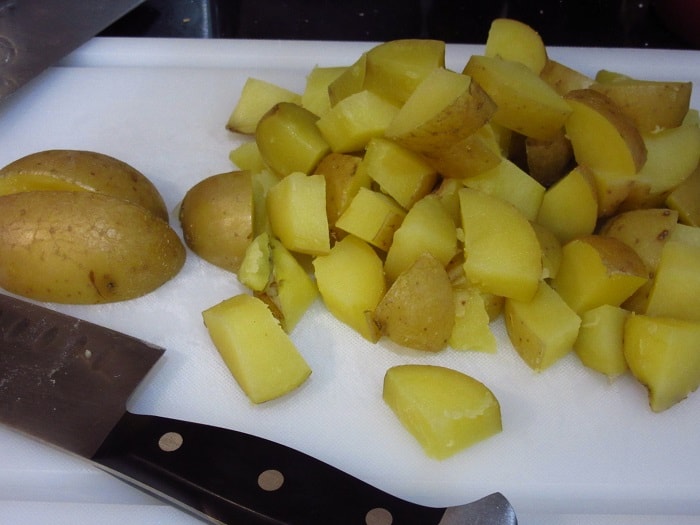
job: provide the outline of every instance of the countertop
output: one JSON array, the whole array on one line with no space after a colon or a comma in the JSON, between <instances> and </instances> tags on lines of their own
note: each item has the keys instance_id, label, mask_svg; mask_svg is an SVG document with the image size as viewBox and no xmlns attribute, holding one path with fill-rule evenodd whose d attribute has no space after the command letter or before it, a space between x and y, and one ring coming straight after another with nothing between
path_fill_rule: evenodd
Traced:
<instances>
[{"instance_id":1,"label":"countertop","mask_svg":"<svg viewBox=\"0 0 700 525\"><path fill-rule=\"evenodd\" d=\"M340 2L329 0L146 0L142 5L106 30L102 35L190 38L226 38L359 41L382 41L399 38L434 38L454 43L484 43L492 18L509 17L526 22L540 32L547 46L623 47L683 49L700 49L700 29L684 32L665 16L664 8L684 1L660 0L499 0L470 1L458 0L346 0ZM685 2L689 9L697 9L692 0Z\"/></svg>"}]
</instances>

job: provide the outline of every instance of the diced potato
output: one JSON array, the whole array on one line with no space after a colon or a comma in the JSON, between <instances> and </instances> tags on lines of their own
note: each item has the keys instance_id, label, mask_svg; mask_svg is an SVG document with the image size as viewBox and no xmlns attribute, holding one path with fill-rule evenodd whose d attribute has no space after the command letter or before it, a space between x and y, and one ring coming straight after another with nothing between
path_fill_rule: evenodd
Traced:
<instances>
[{"instance_id":1,"label":"diced potato","mask_svg":"<svg viewBox=\"0 0 700 525\"><path fill-rule=\"evenodd\" d=\"M641 207L658 207L663 205L669 193L690 176L700 163L700 128L693 126L682 126L643 136L647 153L647 161L637 174L634 187L622 206L633 209Z\"/></svg>"},{"instance_id":2,"label":"diced potato","mask_svg":"<svg viewBox=\"0 0 700 525\"><path fill-rule=\"evenodd\" d=\"M443 265L430 254L423 254L418 260L395 280L375 309L373 316L381 334L398 344L411 348L433 352L441 351L446 345L451 335L455 320L455 308L451 283Z\"/></svg>"},{"instance_id":3,"label":"diced potato","mask_svg":"<svg viewBox=\"0 0 700 525\"><path fill-rule=\"evenodd\" d=\"M255 237L248 247L237 274L239 282L255 292L261 292L267 287L270 280L272 269L270 238L267 232L264 232Z\"/></svg>"},{"instance_id":4,"label":"diced potato","mask_svg":"<svg viewBox=\"0 0 700 525\"><path fill-rule=\"evenodd\" d=\"M681 224L676 224L668 239L670 241L674 241L695 246L700 246L700 227Z\"/></svg>"},{"instance_id":5,"label":"diced potato","mask_svg":"<svg viewBox=\"0 0 700 525\"><path fill-rule=\"evenodd\" d=\"M620 209L622 204L629 196L637 183L637 174L621 174L613 172L599 171L590 170L590 173L595 183L596 190L596 194L598 198L598 211L599 217L609 217L613 215Z\"/></svg>"},{"instance_id":6,"label":"diced potato","mask_svg":"<svg viewBox=\"0 0 700 525\"><path fill-rule=\"evenodd\" d=\"M684 399L700 386L700 323L669 318L633 315L626 322L624 336L624 355L634 376L648 389L650 408L655 412L664 411Z\"/></svg>"},{"instance_id":7,"label":"diced potato","mask_svg":"<svg viewBox=\"0 0 700 525\"><path fill-rule=\"evenodd\" d=\"M382 191L390 196L403 207L407 209L430 192L433 188L438 176L437 172L417 154L401 146L390 140L382 138L375 138L369 142L362 162L363 168L367 173L379 186Z\"/></svg>"},{"instance_id":8,"label":"diced potato","mask_svg":"<svg viewBox=\"0 0 700 525\"><path fill-rule=\"evenodd\" d=\"M469 282L464 271L464 253L458 253L446 267L450 281L455 291L466 289L477 291L481 296L490 321L494 321L502 314L505 298L482 290Z\"/></svg>"},{"instance_id":9,"label":"diced potato","mask_svg":"<svg viewBox=\"0 0 700 525\"><path fill-rule=\"evenodd\" d=\"M355 235L383 251L387 251L391 245L394 234L404 219L406 211L387 195L362 187L357 193L347 208L336 222L336 227L348 233Z\"/></svg>"},{"instance_id":10,"label":"diced potato","mask_svg":"<svg viewBox=\"0 0 700 525\"><path fill-rule=\"evenodd\" d=\"M571 171L547 190L544 195L537 216L537 222L552 231L563 244L578 236L592 234L597 224L598 214L598 201L595 183L590 172L580 165Z\"/></svg>"},{"instance_id":11,"label":"diced potato","mask_svg":"<svg viewBox=\"0 0 700 525\"><path fill-rule=\"evenodd\" d=\"M366 73L366 66L367 56L364 52L352 65L348 67L334 80L328 85L328 94L331 107L335 106L337 103L351 95L359 92L364 89L364 81Z\"/></svg>"},{"instance_id":12,"label":"diced potato","mask_svg":"<svg viewBox=\"0 0 700 525\"><path fill-rule=\"evenodd\" d=\"M436 68L445 66L445 45L444 41L425 39L400 39L384 42L374 47L367 52L366 72L364 80L364 87L369 90L399 106L405 102L424 78Z\"/></svg>"},{"instance_id":13,"label":"diced potato","mask_svg":"<svg viewBox=\"0 0 700 525\"><path fill-rule=\"evenodd\" d=\"M609 219L600 230L600 234L619 239L634 250L652 274L656 271L664 245L677 225L678 213L673 210L662 208L660 209L640 209L620 213Z\"/></svg>"},{"instance_id":14,"label":"diced potato","mask_svg":"<svg viewBox=\"0 0 700 525\"><path fill-rule=\"evenodd\" d=\"M435 68L416 88L392 121L386 131L386 135L408 149L424 154L435 156L441 151L464 139L485 125L496 110L496 106L484 91L470 77L442 68Z\"/></svg>"},{"instance_id":15,"label":"diced potato","mask_svg":"<svg viewBox=\"0 0 700 525\"><path fill-rule=\"evenodd\" d=\"M287 102L297 104L301 104L301 95L261 79L249 77L244 84L240 97L229 118L226 126L228 130L244 134L254 134L259 121L272 107L281 102Z\"/></svg>"},{"instance_id":16,"label":"diced potato","mask_svg":"<svg viewBox=\"0 0 700 525\"><path fill-rule=\"evenodd\" d=\"M398 112L398 107L371 91L363 90L341 100L319 119L317 125L322 135L335 152L348 153L357 152L363 150L372 138L383 136L390 123Z\"/></svg>"},{"instance_id":17,"label":"diced potato","mask_svg":"<svg viewBox=\"0 0 700 525\"><path fill-rule=\"evenodd\" d=\"M229 152L229 160L241 170L247 170L256 173L268 168L261 156L256 141L247 141L249 142L244 142L234 149Z\"/></svg>"},{"instance_id":18,"label":"diced potato","mask_svg":"<svg viewBox=\"0 0 700 525\"><path fill-rule=\"evenodd\" d=\"M547 283L541 281L533 298L529 301L523 301L507 298L505 302L504 316L507 332L514 347L528 366L537 371L545 370L571 351L578 335L581 319Z\"/></svg>"},{"instance_id":19,"label":"diced potato","mask_svg":"<svg viewBox=\"0 0 700 525\"><path fill-rule=\"evenodd\" d=\"M464 231L465 273L468 279L483 290L501 296L515 298L522 301L529 301L535 295L542 272L542 252L536 235L528 219L511 204L482 192L468 188L462 188L459 193L462 222L462 227Z\"/></svg>"},{"instance_id":20,"label":"diced potato","mask_svg":"<svg viewBox=\"0 0 700 525\"><path fill-rule=\"evenodd\" d=\"M463 184L467 187L478 190L508 202L513 205L529 220L535 220L541 205L545 192L545 188L509 159L504 159L494 167L479 174L464 179Z\"/></svg>"},{"instance_id":21,"label":"diced potato","mask_svg":"<svg viewBox=\"0 0 700 525\"><path fill-rule=\"evenodd\" d=\"M348 69L344 67L325 67L317 66L312 69L307 77L304 92L302 93L300 102L301 106L320 117L330 109L331 103L329 93L329 85Z\"/></svg>"},{"instance_id":22,"label":"diced potato","mask_svg":"<svg viewBox=\"0 0 700 525\"><path fill-rule=\"evenodd\" d=\"M494 334L490 328L490 318L484 296L477 288L470 286L454 287L455 313L455 321L449 341L451 347L458 350L470 350L494 353L497 349L497 342Z\"/></svg>"},{"instance_id":23,"label":"diced potato","mask_svg":"<svg viewBox=\"0 0 700 525\"><path fill-rule=\"evenodd\" d=\"M252 174L253 200L253 212L254 216L253 221L254 233L256 236L264 232L271 232L271 228L267 211L266 201L269 189L278 183L280 179L275 173L267 169Z\"/></svg>"},{"instance_id":24,"label":"diced potato","mask_svg":"<svg viewBox=\"0 0 700 525\"><path fill-rule=\"evenodd\" d=\"M443 178L431 194L437 198L454 222L455 226L461 227L461 217L458 192L463 186L460 180L449 178Z\"/></svg>"},{"instance_id":25,"label":"diced potato","mask_svg":"<svg viewBox=\"0 0 700 525\"><path fill-rule=\"evenodd\" d=\"M382 397L404 426L418 441L428 456L438 459L444 459L464 449L501 432L502 426L500 406L494 394L481 382L456 370L429 365L408 364L392 367L385 374Z\"/></svg>"},{"instance_id":26,"label":"diced potato","mask_svg":"<svg viewBox=\"0 0 700 525\"><path fill-rule=\"evenodd\" d=\"M422 154L427 161L443 178L454 178L461 179L474 176L496 167L503 159L493 128L490 124L486 124L469 136L434 154Z\"/></svg>"},{"instance_id":27,"label":"diced potato","mask_svg":"<svg viewBox=\"0 0 700 525\"><path fill-rule=\"evenodd\" d=\"M427 195L411 207L400 226L395 232L392 243L388 251L384 267L387 279L392 282L404 271L410 267L423 253L430 253L445 267L457 252L457 234L455 224L450 216L437 197L433 195Z\"/></svg>"},{"instance_id":28,"label":"diced potato","mask_svg":"<svg viewBox=\"0 0 700 525\"><path fill-rule=\"evenodd\" d=\"M591 89L570 91L564 97L573 110L566 121L566 132L571 142L575 158L578 163L586 166L594 171L607 172L623 175L632 175L638 172L646 161L646 147L640 133L632 121L614 102L604 95Z\"/></svg>"},{"instance_id":29,"label":"diced potato","mask_svg":"<svg viewBox=\"0 0 700 525\"><path fill-rule=\"evenodd\" d=\"M570 107L559 94L528 67L518 62L492 57L473 55L462 72L472 77L486 92L497 105L493 120L503 126L526 136L544 140L548 140L560 131L571 111Z\"/></svg>"},{"instance_id":30,"label":"diced potato","mask_svg":"<svg viewBox=\"0 0 700 525\"><path fill-rule=\"evenodd\" d=\"M542 279L553 279L557 274L561 263L562 253L562 243L552 231L542 225L533 222L531 224L536 235L541 248L542 256Z\"/></svg>"},{"instance_id":31,"label":"diced potato","mask_svg":"<svg viewBox=\"0 0 700 525\"><path fill-rule=\"evenodd\" d=\"M593 84L591 88L604 94L616 103L626 115L630 117L641 132L653 132L664 129L680 126L689 109L692 87L691 82L675 82L640 80L623 76L606 82L600 71L596 77L599 81Z\"/></svg>"},{"instance_id":32,"label":"diced potato","mask_svg":"<svg viewBox=\"0 0 700 525\"><path fill-rule=\"evenodd\" d=\"M283 396L300 386L312 374L309 366L266 305L259 299L243 294L228 299L204 311L203 319L212 340L232 374L246 395L255 403L262 403Z\"/></svg>"},{"instance_id":33,"label":"diced potato","mask_svg":"<svg viewBox=\"0 0 700 525\"><path fill-rule=\"evenodd\" d=\"M330 147L319 131L316 125L318 117L309 111L296 104L290 103L279 103L263 116L258 124L255 134L256 142L262 158L271 169L283 176L296 172L311 173L320 160L330 151Z\"/></svg>"},{"instance_id":34,"label":"diced potato","mask_svg":"<svg viewBox=\"0 0 700 525\"><path fill-rule=\"evenodd\" d=\"M562 96L573 90L584 89L589 88L595 81L595 80L576 70L553 59L549 58L540 73L540 77L558 93Z\"/></svg>"},{"instance_id":35,"label":"diced potato","mask_svg":"<svg viewBox=\"0 0 700 525\"><path fill-rule=\"evenodd\" d=\"M357 237L349 235L334 245L328 255L316 257L313 262L318 289L328 310L338 319L348 325L369 341L376 342L381 335L371 315L386 291L382 262L373 248Z\"/></svg>"},{"instance_id":36,"label":"diced potato","mask_svg":"<svg viewBox=\"0 0 700 525\"><path fill-rule=\"evenodd\" d=\"M326 199L325 178L321 175L306 175L300 172L295 172L285 177L268 190L266 205L272 231L288 249L296 252L316 255L327 254L330 249L329 227L326 212Z\"/></svg>"},{"instance_id":37,"label":"diced potato","mask_svg":"<svg viewBox=\"0 0 700 525\"><path fill-rule=\"evenodd\" d=\"M569 172L573 163L573 150L569 140L563 129L550 140L540 140L529 137L525 139L525 154L528 174L545 187L549 187Z\"/></svg>"},{"instance_id":38,"label":"diced potato","mask_svg":"<svg viewBox=\"0 0 700 525\"><path fill-rule=\"evenodd\" d=\"M597 235L589 235L574 239L563 246L561 263L557 275L552 281L553 287L576 313L581 313L605 304L619 306L648 280L648 270L635 251L618 239Z\"/></svg>"},{"instance_id":39,"label":"diced potato","mask_svg":"<svg viewBox=\"0 0 700 525\"><path fill-rule=\"evenodd\" d=\"M326 211L330 227L334 228L336 221L348 206L361 187L370 188L371 180L365 169L359 169L361 158L355 155L336 153L330 153L317 166L315 173L325 176L326 182Z\"/></svg>"},{"instance_id":40,"label":"diced potato","mask_svg":"<svg viewBox=\"0 0 700 525\"><path fill-rule=\"evenodd\" d=\"M679 215L679 220L684 224L698 227L700 224L700 164L694 171L685 181L678 185L668 196L665 203L670 207L678 211Z\"/></svg>"},{"instance_id":41,"label":"diced potato","mask_svg":"<svg viewBox=\"0 0 700 525\"><path fill-rule=\"evenodd\" d=\"M603 305L581 314L581 324L578 336L574 345L574 350L584 365L613 379L627 371L628 367L624 354L623 340L625 325L629 312L623 308L609 305Z\"/></svg>"},{"instance_id":42,"label":"diced potato","mask_svg":"<svg viewBox=\"0 0 700 525\"><path fill-rule=\"evenodd\" d=\"M672 317L693 321L700 321L700 246L671 241L667 241L663 247L656 273L650 293L646 313L650 315Z\"/></svg>"},{"instance_id":43,"label":"diced potato","mask_svg":"<svg viewBox=\"0 0 700 525\"><path fill-rule=\"evenodd\" d=\"M198 255L212 264L230 271L235 272L239 269L247 248L253 238L253 196L252 177L250 171L233 171L210 176L199 182L189 189L184 198L180 208L179 217L186 243Z\"/></svg>"},{"instance_id":44,"label":"diced potato","mask_svg":"<svg viewBox=\"0 0 700 525\"><path fill-rule=\"evenodd\" d=\"M514 19L499 18L492 21L487 37L484 54L489 57L499 57L503 59L517 61L527 66L538 75L547 63L547 52L541 37L531 26Z\"/></svg>"}]
</instances>

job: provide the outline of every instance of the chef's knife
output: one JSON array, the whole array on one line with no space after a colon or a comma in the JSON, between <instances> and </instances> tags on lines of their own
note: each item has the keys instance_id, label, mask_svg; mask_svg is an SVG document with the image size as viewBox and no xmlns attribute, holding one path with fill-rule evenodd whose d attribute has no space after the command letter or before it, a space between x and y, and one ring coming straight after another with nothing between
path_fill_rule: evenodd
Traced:
<instances>
[{"instance_id":1,"label":"chef's knife","mask_svg":"<svg viewBox=\"0 0 700 525\"><path fill-rule=\"evenodd\" d=\"M222 524L337 525L504 525L518 524L513 508L499 492L472 503L445 509L413 504L382 491L338 469L291 448L249 434L201 424L128 412L125 403L165 350L125 334L0 293L0 422L93 462L97 466L200 517Z\"/></svg>"},{"instance_id":2,"label":"chef's knife","mask_svg":"<svg viewBox=\"0 0 700 525\"><path fill-rule=\"evenodd\" d=\"M145 0L0 0L0 102L27 82L52 65L138 5Z\"/></svg>"}]
</instances>

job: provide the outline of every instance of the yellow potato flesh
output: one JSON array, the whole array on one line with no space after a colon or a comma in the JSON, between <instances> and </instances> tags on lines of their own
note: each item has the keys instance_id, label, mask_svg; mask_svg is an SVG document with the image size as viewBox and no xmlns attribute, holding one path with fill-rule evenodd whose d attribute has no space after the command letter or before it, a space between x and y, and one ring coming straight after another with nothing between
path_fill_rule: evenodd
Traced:
<instances>
[{"instance_id":1,"label":"yellow potato flesh","mask_svg":"<svg viewBox=\"0 0 700 525\"><path fill-rule=\"evenodd\" d=\"M624 354L623 342L625 323L630 313L623 308L609 305L604 305L585 312L581 315L581 325L578 336L574 344L574 350L584 365L606 375L612 379L626 372L628 367Z\"/></svg>"},{"instance_id":2,"label":"yellow potato flesh","mask_svg":"<svg viewBox=\"0 0 700 525\"><path fill-rule=\"evenodd\" d=\"M98 193L37 191L20 193L0 197L0 244L2 255L0 259L0 286L12 292L38 300L62 303L91 304L112 302L135 298L154 290L176 275L184 263L185 250L177 235L165 222L142 207Z\"/></svg>"},{"instance_id":3,"label":"yellow potato flesh","mask_svg":"<svg viewBox=\"0 0 700 525\"><path fill-rule=\"evenodd\" d=\"M499 433L502 429L500 404L490 389L476 379L455 370L429 365L400 365L390 368L385 375L383 389L383 398L404 426L417 440L429 456L438 459L445 459L464 449Z\"/></svg>"},{"instance_id":4,"label":"yellow potato flesh","mask_svg":"<svg viewBox=\"0 0 700 525\"><path fill-rule=\"evenodd\" d=\"M519 62L527 66L538 75L547 63L547 52L541 37L533 28L522 22L513 19L499 18L492 21L487 37L484 54L489 57L498 57Z\"/></svg>"},{"instance_id":5,"label":"yellow potato flesh","mask_svg":"<svg viewBox=\"0 0 700 525\"><path fill-rule=\"evenodd\" d=\"M244 392L253 403L262 403L283 396L301 385L311 374L310 368L289 337L283 330L271 312L261 300L247 295L237 295L202 312L204 322L212 340L232 374Z\"/></svg>"},{"instance_id":6,"label":"yellow potato flesh","mask_svg":"<svg viewBox=\"0 0 700 525\"><path fill-rule=\"evenodd\" d=\"M226 128L232 131L244 134L254 134L259 121L272 107L281 102L288 102L301 105L301 96L287 89L261 79L251 78L247 79L242 89L240 97L227 122Z\"/></svg>"},{"instance_id":7,"label":"yellow potato flesh","mask_svg":"<svg viewBox=\"0 0 700 525\"><path fill-rule=\"evenodd\" d=\"M694 321L700 321L700 246L692 245L674 241L668 241L663 247L656 273L650 293L646 313L650 315L669 317Z\"/></svg>"}]
</instances>

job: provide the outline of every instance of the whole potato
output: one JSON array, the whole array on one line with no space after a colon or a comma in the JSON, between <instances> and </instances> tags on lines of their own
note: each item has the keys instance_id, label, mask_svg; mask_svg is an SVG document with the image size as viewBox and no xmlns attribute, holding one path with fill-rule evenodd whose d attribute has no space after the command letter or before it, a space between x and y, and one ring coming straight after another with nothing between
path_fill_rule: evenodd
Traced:
<instances>
[{"instance_id":1,"label":"whole potato","mask_svg":"<svg viewBox=\"0 0 700 525\"><path fill-rule=\"evenodd\" d=\"M125 162L104 154L90 151L74 150L47 150L30 154L14 161L0 170L0 196L23 191L72 190L83 190L110 195L140 205L162 219L168 221L168 212L162 197L152 182L140 172Z\"/></svg>"},{"instance_id":2,"label":"whole potato","mask_svg":"<svg viewBox=\"0 0 700 525\"><path fill-rule=\"evenodd\" d=\"M239 269L247 248L253 238L253 193L252 174L247 171L233 171L210 176L194 185L186 194L181 204L179 216L185 241L193 251L208 262L235 273Z\"/></svg>"},{"instance_id":3,"label":"whole potato","mask_svg":"<svg viewBox=\"0 0 700 525\"><path fill-rule=\"evenodd\" d=\"M107 195L85 191L33 191L0 196L0 286L11 292L38 300L62 303L87 304L114 302L138 297L155 289L176 275L184 264L185 250L179 238L166 222L140 206Z\"/></svg>"}]
</instances>

